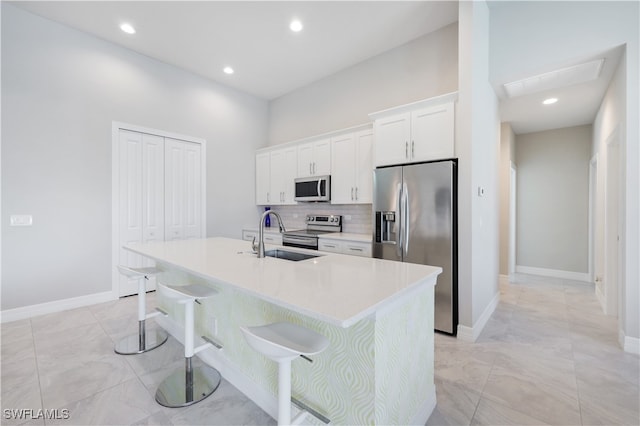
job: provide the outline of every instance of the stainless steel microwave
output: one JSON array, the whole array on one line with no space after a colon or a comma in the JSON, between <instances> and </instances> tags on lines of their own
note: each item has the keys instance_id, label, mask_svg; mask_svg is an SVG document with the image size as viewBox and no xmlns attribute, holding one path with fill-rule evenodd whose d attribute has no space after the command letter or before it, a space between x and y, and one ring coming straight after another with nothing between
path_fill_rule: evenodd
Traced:
<instances>
[{"instance_id":1,"label":"stainless steel microwave","mask_svg":"<svg viewBox=\"0 0 640 426\"><path fill-rule=\"evenodd\" d=\"M295 178L295 195L294 200L304 202L325 202L330 201L330 176L319 176L299 178Z\"/></svg>"}]
</instances>

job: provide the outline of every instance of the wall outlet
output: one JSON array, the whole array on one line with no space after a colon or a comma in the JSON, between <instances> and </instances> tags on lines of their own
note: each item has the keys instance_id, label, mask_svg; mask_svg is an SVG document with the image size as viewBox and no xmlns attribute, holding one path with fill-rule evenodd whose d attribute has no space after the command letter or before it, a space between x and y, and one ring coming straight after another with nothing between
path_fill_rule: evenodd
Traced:
<instances>
[{"instance_id":1,"label":"wall outlet","mask_svg":"<svg viewBox=\"0 0 640 426\"><path fill-rule=\"evenodd\" d=\"M33 222L32 217L32 215L11 215L10 218L10 226L31 226Z\"/></svg>"}]
</instances>

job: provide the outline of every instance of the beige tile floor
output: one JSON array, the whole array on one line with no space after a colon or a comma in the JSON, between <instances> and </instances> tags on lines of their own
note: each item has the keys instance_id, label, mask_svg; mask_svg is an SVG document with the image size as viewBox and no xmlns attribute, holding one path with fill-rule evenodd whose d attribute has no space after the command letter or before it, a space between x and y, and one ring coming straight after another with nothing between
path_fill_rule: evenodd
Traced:
<instances>
[{"instance_id":1,"label":"beige tile floor","mask_svg":"<svg viewBox=\"0 0 640 426\"><path fill-rule=\"evenodd\" d=\"M435 343L435 379L438 404L427 425L640 425L639 402L639 357L622 351L617 342L617 319L603 315L595 296L593 286L574 281L519 275L508 285L501 289L501 301L476 343L466 343L437 333Z\"/></svg>"},{"instance_id":2,"label":"beige tile floor","mask_svg":"<svg viewBox=\"0 0 640 426\"><path fill-rule=\"evenodd\" d=\"M616 320L602 315L591 286L564 280L543 279L531 276L521 276L501 291L501 301L477 343L466 343L440 334L436 335L435 374L438 404L427 425L522 425L527 424L586 425L639 424L639 357L622 352L617 343ZM183 347L172 338L161 348L138 356L119 356L112 351L114 341L136 331L136 298L131 298L5 324L0 327L2 356L0 424L129 425L276 424L271 418L225 380L215 395L194 406L180 409L167 409L156 404L153 397L157 383L173 369L183 365ZM15 420L7 418L5 409L20 408L43 409L68 410L70 419ZM147 294L148 306L153 306L154 293Z\"/></svg>"}]
</instances>

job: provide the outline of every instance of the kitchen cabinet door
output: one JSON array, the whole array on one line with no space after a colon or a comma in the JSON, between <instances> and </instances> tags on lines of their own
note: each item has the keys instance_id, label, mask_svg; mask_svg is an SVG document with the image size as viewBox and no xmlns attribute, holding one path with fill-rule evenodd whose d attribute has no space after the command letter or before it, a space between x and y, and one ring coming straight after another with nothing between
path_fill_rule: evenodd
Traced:
<instances>
[{"instance_id":1,"label":"kitchen cabinet door","mask_svg":"<svg viewBox=\"0 0 640 426\"><path fill-rule=\"evenodd\" d=\"M373 169L372 157L373 141L373 130L368 130L347 134L332 138L331 151L332 155L331 164L331 186L332 190L331 197L332 204L363 204L372 202L372 191Z\"/></svg>"},{"instance_id":2,"label":"kitchen cabinet door","mask_svg":"<svg viewBox=\"0 0 640 426\"><path fill-rule=\"evenodd\" d=\"M327 175L331 172L331 139L323 139L318 141L303 143L298 146L297 156L298 168L297 177L303 177Z\"/></svg>"},{"instance_id":3,"label":"kitchen cabinet door","mask_svg":"<svg viewBox=\"0 0 640 426\"><path fill-rule=\"evenodd\" d=\"M325 139L315 142L314 143L314 160L313 171L315 176L328 175L331 173L331 139Z\"/></svg>"},{"instance_id":4,"label":"kitchen cabinet door","mask_svg":"<svg viewBox=\"0 0 640 426\"><path fill-rule=\"evenodd\" d=\"M424 161L454 158L454 104L451 102L445 104L428 107L411 112L411 140L410 153L411 161Z\"/></svg>"},{"instance_id":5,"label":"kitchen cabinet door","mask_svg":"<svg viewBox=\"0 0 640 426\"><path fill-rule=\"evenodd\" d=\"M297 171L297 148L294 146L271 151L270 158L270 176L271 180L270 187L270 204L275 205L286 205L295 204L294 197L294 193L295 187L294 182Z\"/></svg>"},{"instance_id":6,"label":"kitchen cabinet door","mask_svg":"<svg viewBox=\"0 0 640 426\"><path fill-rule=\"evenodd\" d=\"M266 205L270 203L270 183L271 179L270 162L270 152L264 152L256 154L256 203L258 205Z\"/></svg>"},{"instance_id":7,"label":"kitchen cabinet door","mask_svg":"<svg viewBox=\"0 0 640 426\"><path fill-rule=\"evenodd\" d=\"M356 167L357 158L356 155L356 145L353 132L339 137L332 138L331 143L331 151L332 155L331 164L331 204L349 204L354 202Z\"/></svg>"},{"instance_id":8,"label":"kitchen cabinet door","mask_svg":"<svg viewBox=\"0 0 640 426\"><path fill-rule=\"evenodd\" d=\"M411 124L410 126L411 114L408 112L378 119L375 122L375 132L376 138L374 158L375 164L377 166L389 165L405 163L409 161L409 147Z\"/></svg>"},{"instance_id":9,"label":"kitchen cabinet door","mask_svg":"<svg viewBox=\"0 0 640 426\"><path fill-rule=\"evenodd\" d=\"M373 187L373 129L357 132L354 136L354 140L356 149L355 162L355 181L354 202L360 204L368 204L372 203Z\"/></svg>"}]
</instances>

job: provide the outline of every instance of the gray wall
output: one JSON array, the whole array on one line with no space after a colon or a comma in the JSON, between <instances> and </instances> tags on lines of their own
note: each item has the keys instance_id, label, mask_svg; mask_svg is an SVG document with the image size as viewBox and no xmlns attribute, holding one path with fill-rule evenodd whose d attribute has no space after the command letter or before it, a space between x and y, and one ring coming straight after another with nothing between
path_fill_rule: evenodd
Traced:
<instances>
[{"instance_id":1,"label":"gray wall","mask_svg":"<svg viewBox=\"0 0 640 426\"><path fill-rule=\"evenodd\" d=\"M516 159L518 167L517 194L517 264L521 266L582 273L588 273L588 253L589 165L591 150L592 125L580 126L526 134L516 136Z\"/></svg>"},{"instance_id":2,"label":"gray wall","mask_svg":"<svg viewBox=\"0 0 640 426\"><path fill-rule=\"evenodd\" d=\"M111 127L114 120L207 139L207 235L238 236L243 224L254 221L256 210L254 198L254 151L266 144L268 106L266 102L23 11L2 3L2 310L103 292L111 291ZM8 227L10 214L33 214L33 227Z\"/></svg>"},{"instance_id":3,"label":"gray wall","mask_svg":"<svg viewBox=\"0 0 640 426\"><path fill-rule=\"evenodd\" d=\"M490 21L489 10L485 2L459 2L459 97L456 109L456 155L459 159L458 176L458 209L459 319L458 338L475 340L498 302L499 228L497 211L499 207L499 185L500 125L497 96L489 83L489 37ZM478 187L484 188L484 196L478 196Z\"/></svg>"},{"instance_id":4,"label":"gray wall","mask_svg":"<svg viewBox=\"0 0 640 426\"><path fill-rule=\"evenodd\" d=\"M457 90L458 78L458 53L457 22L353 66L274 100L270 104L269 129L269 144L273 145L369 122L369 113L408 103Z\"/></svg>"},{"instance_id":5,"label":"gray wall","mask_svg":"<svg viewBox=\"0 0 640 426\"><path fill-rule=\"evenodd\" d=\"M512 161L516 165L515 146L515 135L509 123L502 123L500 135L500 225L499 229L500 239L500 259L499 274L504 275L509 275L509 250L510 228L510 198L511 186L510 182L511 166Z\"/></svg>"}]
</instances>

